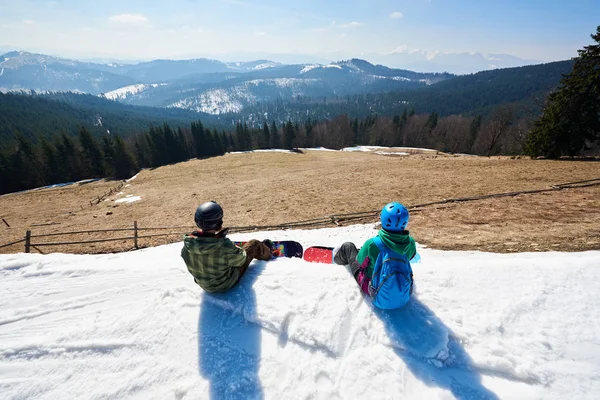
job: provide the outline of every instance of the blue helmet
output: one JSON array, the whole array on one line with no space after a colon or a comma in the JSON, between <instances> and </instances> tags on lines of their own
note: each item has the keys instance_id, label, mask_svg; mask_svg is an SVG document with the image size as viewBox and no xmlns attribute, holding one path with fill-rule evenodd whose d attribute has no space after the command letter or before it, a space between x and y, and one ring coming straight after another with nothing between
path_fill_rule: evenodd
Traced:
<instances>
[{"instance_id":1,"label":"blue helmet","mask_svg":"<svg viewBox=\"0 0 600 400\"><path fill-rule=\"evenodd\" d=\"M409 218L409 213L407 209L401 204L397 202L391 202L383 207L380 217L382 226L382 228L390 232L399 232L404 231L408 222Z\"/></svg>"}]
</instances>

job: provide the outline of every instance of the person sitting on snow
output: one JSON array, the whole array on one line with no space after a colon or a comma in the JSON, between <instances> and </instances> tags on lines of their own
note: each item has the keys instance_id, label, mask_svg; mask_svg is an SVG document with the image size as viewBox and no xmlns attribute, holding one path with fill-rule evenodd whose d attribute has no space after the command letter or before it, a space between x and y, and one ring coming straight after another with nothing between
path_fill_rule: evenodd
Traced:
<instances>
[{"instance_id":1,"label":"person sitting on snow","mask_svg":"<svg viewBox=\"0 0 600 400\"><path fill-rule=\"evenodd\" d=\"M406 229L409 218L408 210L401 203L393 202L384 206L381 212L380 217L382 227L376 237L368 239L358 251L353 242L346 242L334 250L334 263L341 265L346 265L363 291L371 297L375 306L385 309L399 308L407 303L412 292L413 282L412 270L409 262L416 254L416 246L414 240Z\"/></svg>"},{"instance_id":2,"label":"person sitting on snow","mask_svg":"<svg viewBox=\"0 0 600 400\"><path fill-rule=\"evenodd\" d=\"M196 210L194 219L199 230L184 236L184 245L181 252L181 256L185 262L190 273L194 277L194 281L203 289L208 292L223 292L229 290L238 283L253 259L268 260L272 258L271 249L267 240L263 242L253 239L244 244L243 248L236 246L226 236L228 229L222 229L223 209L214 201L202 203Z\"/></svg>"}]
</instances>

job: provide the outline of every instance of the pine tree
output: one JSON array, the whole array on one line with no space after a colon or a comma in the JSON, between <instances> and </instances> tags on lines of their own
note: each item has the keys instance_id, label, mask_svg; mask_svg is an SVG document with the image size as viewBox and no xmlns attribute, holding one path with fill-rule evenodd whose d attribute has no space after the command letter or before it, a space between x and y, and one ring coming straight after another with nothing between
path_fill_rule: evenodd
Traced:
<instances>
[{"instance_id":1,"label":"pine tree","mask_svg":"<svg viewBox=\"0 0 600 400\"><path fill-rule=\"evenodd\" d=\"M33 187L47 184L43 172L43 167L37 149L30 140L17 132L16 136L18 148L17 151L22 153L27 163L26 171L22 171L22 173L29 175L26 179L31 182L26 186Z\"/></svg>"},{"instance_id":2,"label":"pine tree","mask_svg":"<svg viewBox=\"0 0 600 400\"><path fill-rule=\"evenodd\" d=\"M191 122L191 132L194 149L193 154L194 152L194 157L202 157L206 155L203 148L204 140L205 140L204 135L204 129L203 125L201 121Z\"/></svg>"},{"instance_id":3,"label":"pine tree","mask_svg":"<svg viewBox=\"0 0 600 400\"><path fill-rule=\"evenodd\" d=\"M115 136L114 143L114 163L115 179L125 179L129 178L134 175L137 170L137 167L133 156L120 136Z\"/></svg>"},{"instance_id":4,"label":"pine tree","mask_svg":"<svg viewBox=\"0 0 600 400\"><path fill-rule=\"evenodd\" d=\"M102 148L104 156L105 172L107 176L114 177L115 175L115 145L113 137L105 134L102 138ZM136 140L136 150L138 150L137 146L139 146L139 142Z\"/></svg>"},{"instance_id":5,"label":"pine tree","mask_svg":"<svg viewBox=\"0 0 600 400\"><path fill-rule=\"evenodd\" d=\"M270 142L270 134L268 125L265 121L263 125L261 140L260 143L260 148L265 149L269 148Z\"/></svg>"},{"instance_id":6,"label":"pine tree","mask_svg":"<svg viewBox=\"0 0 600 400\"><path fill-rule=\"evenodd\" d=\"M290 150L294 148L295 142L295 132L294 127L290 119L289 121L285 124L284 133L284 148Z\"/></svg>"},{"instance_id":7,"label":"pine tree","mask_svg":"<svg viewBox=\"0 0 600 400\"><path fill-rule=\"evenodd\" d=\"M306 139L306 143L307 147L311 147L315 146L314 140L313 129L313 125L314 125L313 121L309 117L305 123Z\"/></svg>"},{"instance_id":8,"label":"pine tree","mask_svg":"<svg viewBox=\"0 0 600 400\"><path fill-rule=\"evenodd\" d=\"M468 152L472 149L475 142L479 133L482 123L482 117L481 115L477 115L471 122L469 131L469 135L468 140L466 144L466 148Z\"/></svg>"},{"instance_id":9,"label":"pine tree","mask_svg":"<svg viewBox=\"0 0 600 400\"><path fill-rule=\"evenodd\" d=\"M216 128L214 128L213 131L213 137L215 145L215 155L221 155L225 154L226 150L226 145L224 141L223 135L219 134Z\"/></svg>"},{"instance_id":10,"label":"pine tree","mask_svg":"<svg viewBox=\"0 0 600 400\"><path fill-rule=\"evenodd\" d=\"M218 151L216 141L217 138L212 134L209 128L205 128L204 137L204 145L206 153L206 156L211 157L218 155Z\"/></svg>"},{"instance_id":11,"label":"pine tree","mask_svg":"<svg viewBox=\"0 0 600 400\"><path fill-rule=\"evenodd\" d=\"M2 149L0 149L0 194L8 193L12 191L12 184L13 184L11 176L9 169L8 161L7 157Z\"/></svg>"},{"instance_id":12,"label":"pine tree","mask_svg":"<svg viewBox=\"0 0 600 400\"><path fill-rule=\"evenodd\" d=\"M406 124L406 123L408 119L407 109L405 108L402 115L400 119L401 124Z\"/></svg>"},{"instance_id":13,"label":"pine tree","mask_svg":"<svg viewBox=\"0 0 600 400\"><path fill-rule=\"evenodd\" d=\"M99 145L90 133L85 127L81 126L78 133L79 142L82 149L82 157L84 172L87 178L92 177L96 178L104 176L104 171L103 156Z\"/></svg>"},{"instance_id":14,"label":"pine tree","mask_svg":"<svg viewBox=\"0 0 600 400\"><path fill-rule=\"evenodd\" d=\"M155 128L154 126L150 126L149 131L145 135L145 140L148 147L149 153L148 159L151 167L156 167L164 165L162 158L162 152L159 150L165 148L161 135L161 132L159 128Z\"/></svg>"},{"instance_id":15,"label":"pine tree","mask_svg":"<svg viewBox=\"0 0 600 400\"><path fill-rule=\"evenodd\" d=\"M524 148L526 154L534 157L543 156L550 158L558 158L563 155L572 156L579 154L589 145L600 140L600 26L598 26L595 34L590 35L596 43L578 51L578 57L574 58L575 63L571 72L563 77L557 90L549 95L542 115L535 123L527 138Z\"/></svg>"},{"instance_id":16,"label":"pine tree","mask_svg":"<svg viewBox=\"0 0 600 400\"><path fill-rule=\"evenodd\" d=\"M44 168L43 173L45 177L46 183L51 184L60 183L60 170L58 157L56 148L44 137L42 136L39 141L39 144L42 156Z\"/></svg>"},{"instance_id":17,"label":"pine tree","mask_svg":"<svg viewBox=\"0 0 600 400\"><path fill-rule=\"evenodd\" d=\"M436 112L432 112L429 117L425 126L429 128L430 132L431 131L437 126L438 122L438 115Z\"/></svg>"},{"instance_id":18,"label":"pine tree","mask_svg":"<svg viewBox=\"0 0 600 400\"><path fill-rule=\"evenodd\" d=\"M83 178L81 171L81 156L80 151L72 138L62 131L56 145L58 157L60 161L62 173L63 181L76 181Z\"/></svg>"},{"instance_id":19,"label":"pine tree","mask_svg":"<svg viewBox=\"0 0 600 400\"><path fill-rule=\"evenodd\" d=\"M276 149L281 147L279 134L275 121L272 121L271 130L270 128L271 146L269 146L273 149Z\"/></svg>"}]
</instances>

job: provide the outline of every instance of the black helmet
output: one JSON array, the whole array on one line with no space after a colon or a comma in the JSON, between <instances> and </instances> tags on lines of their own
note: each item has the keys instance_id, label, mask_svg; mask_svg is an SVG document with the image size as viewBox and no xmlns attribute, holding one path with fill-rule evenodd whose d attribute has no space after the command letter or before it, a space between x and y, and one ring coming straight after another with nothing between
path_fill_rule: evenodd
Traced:
<instances>
[{"instance_id":1,"label":"black helmet","mask_svg":"<svg viewBox=\"0 0 600 400\"><path fill-rule=\"evenodd\" d=\"M202 203L196 210L194 219L196 224L200 229L205 230L219 230L222 225L223 211L220 205L213 201Z\"/></svg>"}]
</instances>

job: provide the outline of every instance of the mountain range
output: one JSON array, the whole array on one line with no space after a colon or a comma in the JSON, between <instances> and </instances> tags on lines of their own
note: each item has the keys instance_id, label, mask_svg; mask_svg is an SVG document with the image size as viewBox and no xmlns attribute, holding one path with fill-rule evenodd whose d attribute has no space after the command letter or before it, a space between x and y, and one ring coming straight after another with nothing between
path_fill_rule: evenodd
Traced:
<instances>
[{"instance_id":1,"label":"mountain range","mask_svg":"<svg viewBox=\"0 0 600 400\"><path fill-rule=\"evenodd\" d=\"M208 57L226 61L267 59L286 64L304 64L308 63L327 64L339 60L361 58L373 64L380 64L393 68L406 69L418 72L446 72L456 74L469 74L492 69L516 67L544 63L540 60L528 59L523 59L512 55L506 54L471 52L463 52L457 53L423 50L404 46L400 46L387 54L373 53L354 54L343 52L322 53L315 55L283 54L264 52L257 52L222 54L213 54Z\"/></svg>"},{"instance_id":2,"label":"mountain range","mask_svg":"<svg viewBox=\"0 0 600 400\"><path fill-rule=\"evenodd\" d=\"M61 69L68 69L73 82L92 87L94 83L115 87L109 78L129 79L127 86L101 93L96 87L95 94L77 93L67 85L74 85L63 75L61 80L51 80L47 83L62 84L64 88L37 92L14 90L0 96L0 147L4 138L12 138L17 131L31 138L63 132L76 134L82 124L97 136L110 131L127 136L164 123L180 127L189 126L190 122L200 120L209 126L227 130L241 121L255 128L275 121L279 126L286 121L328 120L343 114L362 119L375 115L393 117L414 109L419 114L436 112L439 116L461 115L465 116L490 115L499 105L514 105L516 116L535 115L548 92L556 88L561 78L573 69L573 60L536 65L485 71L470 75L424 74L374 65L358 59L323 65L289 66L262 61L225 65L232 71L187 75L188 63L179 62L180 70L166 68L165 73L183 76L170 82L130 84L132 77L90 69L91 62L83 65L88 74L73 72L74 66L60 60L51 61L37 71L52 78ZM160 71L148 63L129 70L141 80ZM0 80L9 68L20 64L5 55ZM131 66L103 66L114 71ZM106 79L88 80L93 73ZM135 105L141 103L161 106L160 108ZM172 105L174 101L181 101L176 107ZM163 61L154 64L164 67Z\"/></svg>"},{"instance_id":3,"label":"mountain range","mask_svg":"<svg viewBox=\"0 0 600 400\"><path fill-rule=\"evenodd\" d=\"M224 62L204 58L184 60L156 60L134 64L113 63L105 64L64 59L46 55L23 52L10 52L0 56L0 91L27 91L44 92L67 91L99 95L128 104L172 108L179 108L214 114L237 112L250 105L282 99L291 99L299 97L330 97L364 93L379 93L423 87L453 77L450 73L422 73L376 65L360 59L353 59L325 64L283 64L264 59L247 62Z\"/></svg>"}]
</instances>

